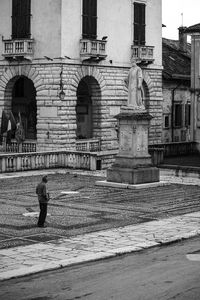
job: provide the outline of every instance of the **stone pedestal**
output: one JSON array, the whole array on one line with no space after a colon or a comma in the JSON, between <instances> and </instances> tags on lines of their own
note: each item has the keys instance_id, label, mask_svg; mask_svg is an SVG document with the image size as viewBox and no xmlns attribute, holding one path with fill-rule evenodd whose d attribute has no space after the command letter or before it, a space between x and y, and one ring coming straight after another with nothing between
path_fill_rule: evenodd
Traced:
<instances>
[{"instance_id":1,"label":"stone pedestal","mask_svg":"<svg viewBox=\"0 0 200 300\"><path fill-rule=\"evenodd\" d=\"M127 108L122 108L120 113L116 117L119 121L119 152L114 163L111 168L107 169L107 181L112 182L134 184L138 184L155 182L159 182L159 169L153 166L151 161L151 157L148 152L148 130L150 122L152 116L144 110L139 111L125 107Z\"/></svg>"}]
</instances>

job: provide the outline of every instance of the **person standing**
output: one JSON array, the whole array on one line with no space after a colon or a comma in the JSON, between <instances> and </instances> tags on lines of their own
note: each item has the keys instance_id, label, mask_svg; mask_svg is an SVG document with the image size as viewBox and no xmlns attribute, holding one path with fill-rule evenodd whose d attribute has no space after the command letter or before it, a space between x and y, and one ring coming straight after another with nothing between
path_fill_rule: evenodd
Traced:
<instances>
[{"instance_id":1,"label":"person standing","mask_svg":"<svg viewBox=\"0 0 200 300\"><path fill-rule=\"evenodd\" d=\"M40 227L46 227L44 223L45 223L45 221L47 213L47 207L49 199L49 194L47 193L47 189L46 184L48 180L46 175L42 177L42 181L37 185L36 190L36 194L38 195L38 199L40 208L40 212L38 221L37 226Z\"/></svg>"}]
</instances>

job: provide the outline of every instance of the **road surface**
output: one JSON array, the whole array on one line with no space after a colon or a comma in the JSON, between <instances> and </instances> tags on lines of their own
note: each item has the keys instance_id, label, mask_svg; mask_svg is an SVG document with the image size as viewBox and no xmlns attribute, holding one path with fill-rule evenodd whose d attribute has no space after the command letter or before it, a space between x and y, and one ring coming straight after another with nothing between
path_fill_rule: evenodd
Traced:
<instances>
[{"instance_id":1,"label":"road surface","mask_svg":"<svg viewBox=\"0 0 200 300\"><path fill-rule=\"evenodd\" d=\"M200 237L195 238L167 246L154 248L137 253L133 253L128 255L119 256L115 258L84 264L58 270L6 281L0 283L0 299L5 300L71 300L79 299L84 300L107 300L111 299L118 300L182 300L200 300Z\"/></svg>"}]
</instances>

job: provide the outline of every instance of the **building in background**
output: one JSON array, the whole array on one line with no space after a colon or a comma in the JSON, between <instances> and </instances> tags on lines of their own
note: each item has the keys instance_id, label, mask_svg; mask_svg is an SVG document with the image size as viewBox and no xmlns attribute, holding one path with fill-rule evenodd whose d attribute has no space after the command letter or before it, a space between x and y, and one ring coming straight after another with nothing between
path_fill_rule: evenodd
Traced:
<instances>
[{"instance_id":1,"label":"building in background","mask_svg":"<svg viewBox=\"0 0 200 300\"><path fill-rule=\"evenodd\" d=\"M163 143L182 142L191 142L191 84L191 44L187 44L187 33L185 33L185 27L179 27L179 40L172 40L163 38L163 111L163 118L162 141Z\"/></svg>"},{"instance_id":2,"label":"building in background","mask_svg":"<svg viewBox=\"0 0 200 300\"><path fill-rule=\"evenodd\" d=\"M191 138L193 142L195 142L198 153L200 150L200 23L188 27L185 31L185 33L191 35Z\"/></svg>"},{"instance_id":3,"label":"building in background","mask_svg":"<svg viewBox=\"0 0 200 300\"><path fill-rule=\"evenodd\" d=\"M16 119L20 111L25 134L25 142L36 145L36 150L83 149L89 140L90 150L110 150L117 149L118 145L115 116L119 111L121 106L127 103L127 89L124 81L130 67L130 59L133 55L142 68L144 80L143 85L144 97L144 103L148 111L153 117L149 131L149 144L160 143L162 139L162 33L161 0L131 0L34 0L0 0L0 33L2 38L0 43L0 112L4 111L8 116L11 111Z\"/></svg>"}]
</instances>

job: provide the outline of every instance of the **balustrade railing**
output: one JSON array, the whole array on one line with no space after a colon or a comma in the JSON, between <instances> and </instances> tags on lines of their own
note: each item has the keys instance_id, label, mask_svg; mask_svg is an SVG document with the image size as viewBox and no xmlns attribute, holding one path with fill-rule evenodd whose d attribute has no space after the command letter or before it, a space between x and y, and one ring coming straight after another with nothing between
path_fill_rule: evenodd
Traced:
<instances>
[{"instance_id":1,"label":"balustrade railing","mask_svg":"<svg viewBox=\"0 0 200 300\"><path fill-rule=\"evenodd\" d=\"M86 140L80 140L76 141L76 150L79 151L86 151L91 152L100 151L101 149L100 140L98 139L88 139Z\"/></svg>"},{"instance_id":2,"label":"balustrade railing","mask_svg":"<svg viewBox=\"0 0 200 300\"><path fill-rule=\"evenodd\" d=\"M163 151L163 155L164 157L177 156L192 154L197 152L196 143L194 142L172 142L174 143L169 143L157 144L149 145L149 150L151 151L155 150L159 150L159 149Z\"/></svg>"},{"instance_id":3,"label":"balustrade railing","mask_svg":"<svg viewBox=\"0 0 200 300\"><path fill-rule=\"evenodd\" d=\"M48 152L23 153L0 154L0 173L9 172L19 171L36 170L41 169L64 168L84 169L89 170L96 170L96 165L97 155L94 153L80 152L76 151L72 152L68 151L52 151Z\"/></svg>"},{"instance_id":4,"label":"balustrade railing","mask_svg":"<svg viewBox=\"0 0 200 300\"><path fill-rule=\"evenodd\" d=\"M20 40L3 40L4 47L3 50L3 56L5 57L24 56L32 56L33 54L33 39L24 39Z\"/></svg>"},{"instance_id":5,"label":"balustrade railing","mask_svg":"<svg viewBox=\"0 0 200 300\"><path fill-rule=\"evenodd\" d=\"M153 62L154 60L154 47L152 46L137 46L133 45L132 48L132 56L136 61L147 62Z\"/></svg>"},{"instance_id":6,"label":"balustrade railing","mask_svg":"<svg viewBox=\"0 0 200 300\"><path fill-rule=\"evenodd\" d=\"M11 143L9 144L5 144L5 146L3 152L6 152L19 153L36 152L36 143L35 141L31 142L33 141L27 141L20 144L19 144L15 141L11 141ZM2 150L1 151L2 153Z\"/></svg>"},{"instance_id":7,"label":"balustrade railing","mask_svg":"<svg viewBox=\"0 0 200 300\"><path fill-rule=\"evenodd\" d=\"M80 40L80 54L81 58L85 59L90 58L102 58L102 59L106 57L106 41L104 40L97 40L84 39Z\"/></svg>"}]
</instances>

